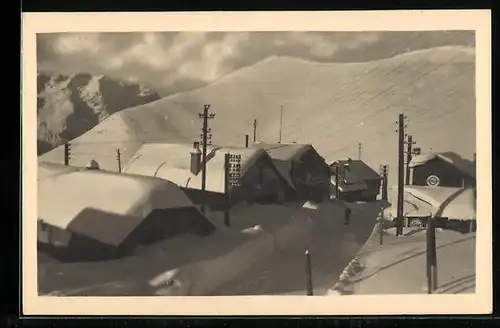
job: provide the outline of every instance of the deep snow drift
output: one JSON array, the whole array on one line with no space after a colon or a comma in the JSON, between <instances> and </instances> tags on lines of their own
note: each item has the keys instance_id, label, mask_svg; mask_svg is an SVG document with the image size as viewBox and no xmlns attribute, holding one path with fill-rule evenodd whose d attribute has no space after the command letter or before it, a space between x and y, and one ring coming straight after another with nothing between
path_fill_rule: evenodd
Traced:
<instances>
[{"instance_id":1,"label":"deep snow drift","mask_svg":"<svg viewBox=\"0 0 500 328\"><path fill-rule=\"evenodd\" d=\"M353 223L349 226L343 226L343 205L335 202L326 202L313 206L303 206L299 204L281 205L241 205L233 210L230 229L221 225L222 214L210 213L209 218L220 229L212 235L204 238L185 236L140 249L132 256L119 260L103 262L73 263L60 263L39 253L39 290L41 294L64 295L120 295L124 296L143 295L233 295L270 293L275 294L301 293L304 286L304 250L309 249L312 255L315 288L324 292L365 241L373 227L378 209L378 203L353 205Z\"/></svg>"}]
</instances>

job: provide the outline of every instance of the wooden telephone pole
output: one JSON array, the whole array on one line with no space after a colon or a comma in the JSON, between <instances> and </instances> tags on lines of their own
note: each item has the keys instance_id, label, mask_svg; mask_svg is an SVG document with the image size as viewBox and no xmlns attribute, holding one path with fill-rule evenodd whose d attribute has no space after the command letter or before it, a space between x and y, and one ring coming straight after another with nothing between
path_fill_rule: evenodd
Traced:
<instances>
[{"instance_id":1,"label":"wooden telephone pole","mask_svg":"<svg viewBox=\"0 0 500 328\"><path fill-rule=\"evenodd\" d=\"M117 160L118 168L118 172L121 173L122 169L121 160L121 156L120 149L117 149L116 152Z\"/></svg>"},{"instance_id":2,"label":"wooden telephone pole","mask_svg":"<svg viewBox=\"0 0 500 328\"><path fill-rule=\"evenodd\" d=\"M253 141L255 144L256 140L256 136L257 124L257 119L254 119L253 124Z\"/></svg>"},{"instance_id":3,"label":"wooden telephone pole","mask_svg":"<svg viewBox=\"0 0 500 328\"><path fill-rule=\"evenodd\" d=\"M397 228L396 235L399 236L403 234L404 217L404 162L405 128L406 128L405 121L406 117L403 113L399 114L398 125L398 183L397 206Z\"/></svg>"},{"instance_id":4,"label":"wooden telephone pole","mask_svg":"<svg viewBox=\"0 0 500 328\"><path fill-rule=\"evenodd\" d=\"M388 165L382 165L381 168L382 184L381 182L382 189L381 193L382 199L385 203L386 202L388 201Z\"/></svg>"},{"instance_id":5,"label":"wooden telephone pole","mask_svg":"<svg viewBox=\"0 0 500 328\"><path fill-rule=\"evenodd\" d=\"M64 144L64 165L67 166L69 165L69 162L71 158L71 144L69 142Z\"/></svg>"},{"instance_id":6,"label":"wooden telephone pole","mask_svg":"<svg viewBox=\"0 0 500 328\"><path fill-rule=\"evenodd\" d=\"M211 139L212 137L211 130L208 126L208 119L212 119L215 117L215 113L210 113L208 112L210 105L208 104L204 106L203 113L199 113L199 118L203 119L202 120L202 134L200 135L202 140L201 142L203 147L202 148L202 196L201 209L202 213L205 213L206 193L206 163L207 147L207 143L211 144Z\"/></svg>"},{"instance_id":7,"label":"wooden telephone pole","mask_svg":"<svg viewBox=\"0 0 500 328\"><path fill-rule=\"evenodd\" d=\"M281 143L282 141L282 128L283 112L283 106L282 104L280 114L280 118L279 135L279 139L278 143Z\"/></svg>"}]
</instances>

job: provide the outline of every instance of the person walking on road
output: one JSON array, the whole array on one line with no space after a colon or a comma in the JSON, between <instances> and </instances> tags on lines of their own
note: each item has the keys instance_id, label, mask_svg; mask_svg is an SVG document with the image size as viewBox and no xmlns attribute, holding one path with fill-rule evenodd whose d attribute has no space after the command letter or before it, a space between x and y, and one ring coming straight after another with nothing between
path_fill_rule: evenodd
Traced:
<instances>
[{"instance_id":1,"label":"person walking on road","mask_svg":"<svg viewBox=\"0 0 500 328\"><path fill-rule=\"evenodd\" d=\"M344 216L344 221L345 225L349 225L350 224L350 220L351 210L350 208L346 206Z\"/></svg>"}]
</instances>

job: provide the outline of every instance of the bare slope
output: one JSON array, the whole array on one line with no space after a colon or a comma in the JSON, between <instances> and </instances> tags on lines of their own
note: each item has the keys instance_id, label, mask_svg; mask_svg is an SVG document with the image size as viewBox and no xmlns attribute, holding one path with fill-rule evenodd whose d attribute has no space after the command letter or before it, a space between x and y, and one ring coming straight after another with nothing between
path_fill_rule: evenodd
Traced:
<instances>
[{"instance_id":1,"label":"bare slope","mask_svg":"<svg viewBox=\"0 0 500 328\"><path fill-rule=\"evenodd\" d=\"M127 84L123 82L114 80L106 76L94 76L84 73L76 74L72 76L57 75L51 76L39 72L37 79L37 109L38 129L37 133L38 147L38 154L43 153L82 134L95 126L110 115L125 108L139 105L159 99L158 93L139 84Z\"/></svg>"},{"instance_id":2,"label":"bare slope","mask_svg":"<svg viewBox=\"0 0 500 328\"><path fill-rule=\"evenodd\" d=\"M283 130L283 142L311 142L329 162L344 156L357 157L359 141L363 144L362 158L376 169L382 163L390 163L390 180L395 172L397 148L396 122L398 113L403 112L408 116L408 130L423 150L452 151L471 159L475 150L475 58L473 49L461 47L440 47L406 54L383 60L364 63L321 64L287 57L272 57L256 64L234 72L203 88L167 97L158 101L119 112L76 140L72 163L83 166L93 155L103 168L116 169L115 150L119 147L127 148L125 157L129 156L140 142L154 140L192 140L199 137L201 123L198 114L205 104L211 104L211 111L216 112L216 118L210 121L214 144L244 144L244 134L252 135L252 123L254 118L258 119L257 140L275 143L279 136L280 106L284 105ZM62 161L62 149L58 149L42 157L46 160Z\"/></svg>"}]
</instances>

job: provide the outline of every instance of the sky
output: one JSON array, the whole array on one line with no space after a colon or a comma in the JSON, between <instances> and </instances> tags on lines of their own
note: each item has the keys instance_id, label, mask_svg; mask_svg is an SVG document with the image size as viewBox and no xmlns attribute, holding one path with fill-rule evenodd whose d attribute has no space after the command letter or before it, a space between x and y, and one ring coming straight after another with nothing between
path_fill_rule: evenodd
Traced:
<instances>
[{"instance_id":1,"label":"sky","mask_svg":"<svg viewBox=\"0 0 500 328\"><path fill-rule=\"evenodd\" d=\"M155 89L163 96L200 87L240 68L253 64L273 55L283 55L321 62L360 62L385 58L406 52L440 46L457 45L475 47L474 31L430 31L428 32L139 32L107 33L54 33L37 35L37 55L38 71L51 74L71 74L83 72L98 75L104 74L114 78L143 84Z\"/></svg>"}]
</instances>

